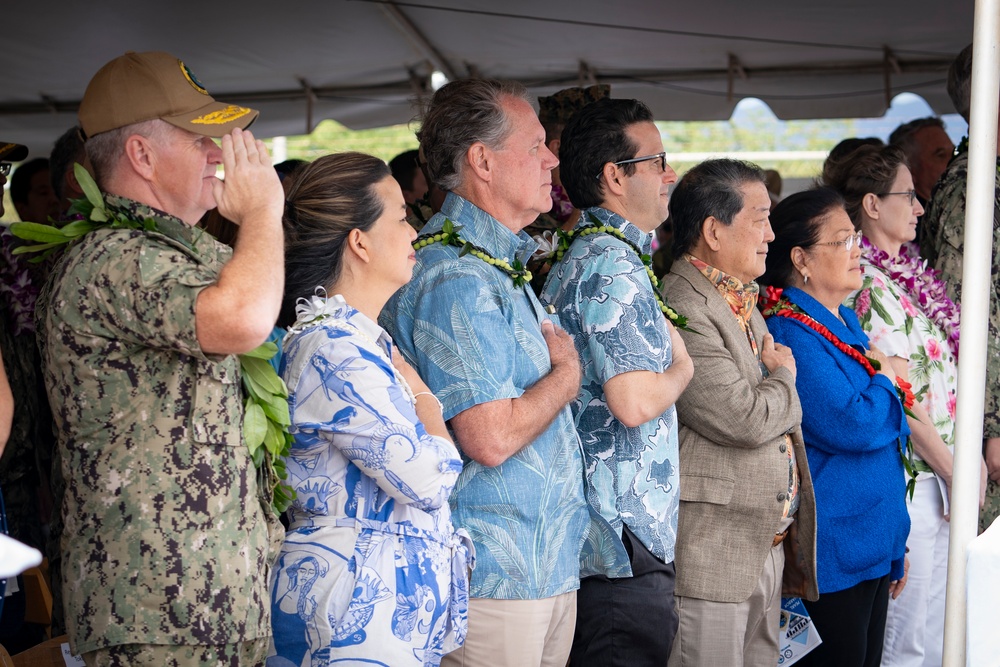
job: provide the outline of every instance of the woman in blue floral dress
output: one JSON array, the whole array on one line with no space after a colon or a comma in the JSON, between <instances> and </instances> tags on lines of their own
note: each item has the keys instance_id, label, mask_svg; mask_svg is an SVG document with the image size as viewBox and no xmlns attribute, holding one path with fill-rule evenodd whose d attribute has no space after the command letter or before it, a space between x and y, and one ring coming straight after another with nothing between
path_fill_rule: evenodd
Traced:
<instances>
[{"instance_id":1,"label":"woman in blue floral dress","mask_svg":"<svg viewBox=\"0 0 1000 667\"><path fill-rule=\"evenodd\" d=\"M438 401L393 346L388 334L375 323L388 297L409 280L415 261L411 243L414 237L401 192L384 162L364 154L348 153L322 157L303 169L289 186L286 208L286 284L281 323L291 326L285 339L282 375L289 388L289 404L294 442L286 466L297 497L289 511L291 524L272 576L272 619L275 646L268 667L356 664L427 667L438 665L442 655L460 646L465 638L469 572L474 554L466 533L452 526L448 498L463 464L445 426Z\"/></svg>"}]
</instances>

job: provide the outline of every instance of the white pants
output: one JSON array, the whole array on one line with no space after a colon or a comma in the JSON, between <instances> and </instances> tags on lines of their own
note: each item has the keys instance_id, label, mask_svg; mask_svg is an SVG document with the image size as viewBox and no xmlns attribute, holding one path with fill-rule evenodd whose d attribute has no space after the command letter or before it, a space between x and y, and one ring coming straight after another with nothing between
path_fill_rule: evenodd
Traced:
<instances>
[{"instance_id":1,"label":"white pants","mask_svg":"<svg viewBox=\"0 0 1000 667\"><path fill-rule=\"evenodd\" d=\"M908 579L904 590L896 600L890 600L884 642L882 667L941 667L942 655L948 548L950 525L943 517L944 507L937 478L928 477L917 482L913 499L908 505L911 526L907 543L909 564Z\"/></svg>"}]
</instances>

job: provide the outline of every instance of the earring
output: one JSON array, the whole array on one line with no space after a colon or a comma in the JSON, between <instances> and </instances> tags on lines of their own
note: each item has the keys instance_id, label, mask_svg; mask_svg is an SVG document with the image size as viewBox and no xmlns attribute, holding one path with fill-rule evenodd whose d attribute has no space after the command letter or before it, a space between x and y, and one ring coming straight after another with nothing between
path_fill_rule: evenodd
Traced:
<instances>
[{"instance_id":1,"label":"earring","mask_svg":"<svg viewBox=\"0 0 1000 667\"><path fill-rule=\"evenodd\" d=\"M807 274L803 274L803 284L808 284L809 277Z\"/></svg>"}]
</instances>

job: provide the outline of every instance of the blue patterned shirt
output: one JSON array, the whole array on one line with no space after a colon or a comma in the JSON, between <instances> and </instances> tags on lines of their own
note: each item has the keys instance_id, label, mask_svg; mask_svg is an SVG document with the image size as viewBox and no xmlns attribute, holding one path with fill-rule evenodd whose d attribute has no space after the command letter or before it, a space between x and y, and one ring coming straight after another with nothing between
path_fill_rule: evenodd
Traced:
<instances>
[{"instance_id":1,"label":"blue patterned shirt","mask_svg":"<svg viewBox=\"0 0 1000 667\"><path fill-rule=\"evenodd\" d=\"M632 247L611 235L600 233L578 238L551 271L541 294L542 301L554 305L566 331L572 336L582 360L583 380L580 394L571 406L585 454L586 490L591 510L591 525L581 557L581 576L599 574L614 578L631 576L630 560L621 539L623 522L654 555L668 563L673 560L679 502L678 435L675 407L669 407L662 415L637 427L627 427L610 413L602 385L619 374L635 371L663 372L671 365L671 342L666 320L660 310L644 265ZM597 206L585 211L578 226L587 225L592 215L602 224L618 229L645 254L650 254L651 237L622 217Z\"/></svg>"},{"instance_id":2,"label":"blue patterned shirt","mask_svg":"<svg viewBox=\"0 0 1000 667\"><path fill-rule=\"evenodd\" d=\"M551 370L551 364L539 324L547 316L528 286L514 287L511 277L470 254L460 258L458 248L437 243L419 249L413 279L386 304L380 321L443 404L446 419L476 405L490 401L516 398ZM468 530L476 547L477 566L470 582L472 597L506 599L543 599L579 588L579 555L588 523L583 487L582 454L568 405L538 438L497 467L486 467L463 455L464 467L451 498L454 523ZM509 262L529 257L536 244L525 233L515 235L480 208L450 192L440 212L421 230L426 234L440 230L446 217L462 227L460 237Z\"/></svg>"},{"instance_id":3,"label":"blue patterned shirt","mask_svg":"<svg viewBox=\"0 0 1000 667\"><path fill-rule=\"evenodd\" d=\"M313 297L297 306L297 321L284 338L283 376L289 388L290 433L295 438L286 462L289 483L298 494L289 511L290 525L271 579L271 614L275 653L285 660L269 660L287 665L344 663L423 667L438 666L441 656L462 645L467 632L467 575L471 560L467 535L453 528L447 499L462 468L456 448L445 439L428 434L416 413L415 402L405 381L392 365L391 339L376 324L336 295L328 299Z\"/></svg>"}]
</instances>

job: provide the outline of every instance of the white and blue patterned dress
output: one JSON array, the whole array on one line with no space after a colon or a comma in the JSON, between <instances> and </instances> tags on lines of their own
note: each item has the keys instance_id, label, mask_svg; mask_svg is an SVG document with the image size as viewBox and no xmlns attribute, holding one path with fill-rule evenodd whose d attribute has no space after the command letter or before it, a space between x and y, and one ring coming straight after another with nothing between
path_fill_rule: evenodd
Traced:
<instances>
[{"instance_id":1,"label":"white and blue patterned dress","mask_svg":"<svg viewBox=\"0 0 1000 667\"><path fill-rule=\"evenodd\" d=\"M416 415L412 396L391 365L391 338L376 324L336 296L328 300L315 297L298 307L299 319L284 340L283 376L290 390L289 404L294 442L286 467L298 497L289 511L291 524L272 578L271 593L274 648L267 667L355 664L422 667L438 665L442 655L462 645L467 630L468 570L473 563L473 549L467 535L453 527L448 499L463 465L454 444L427 433Z\"/></svg>"}]
</instances>

